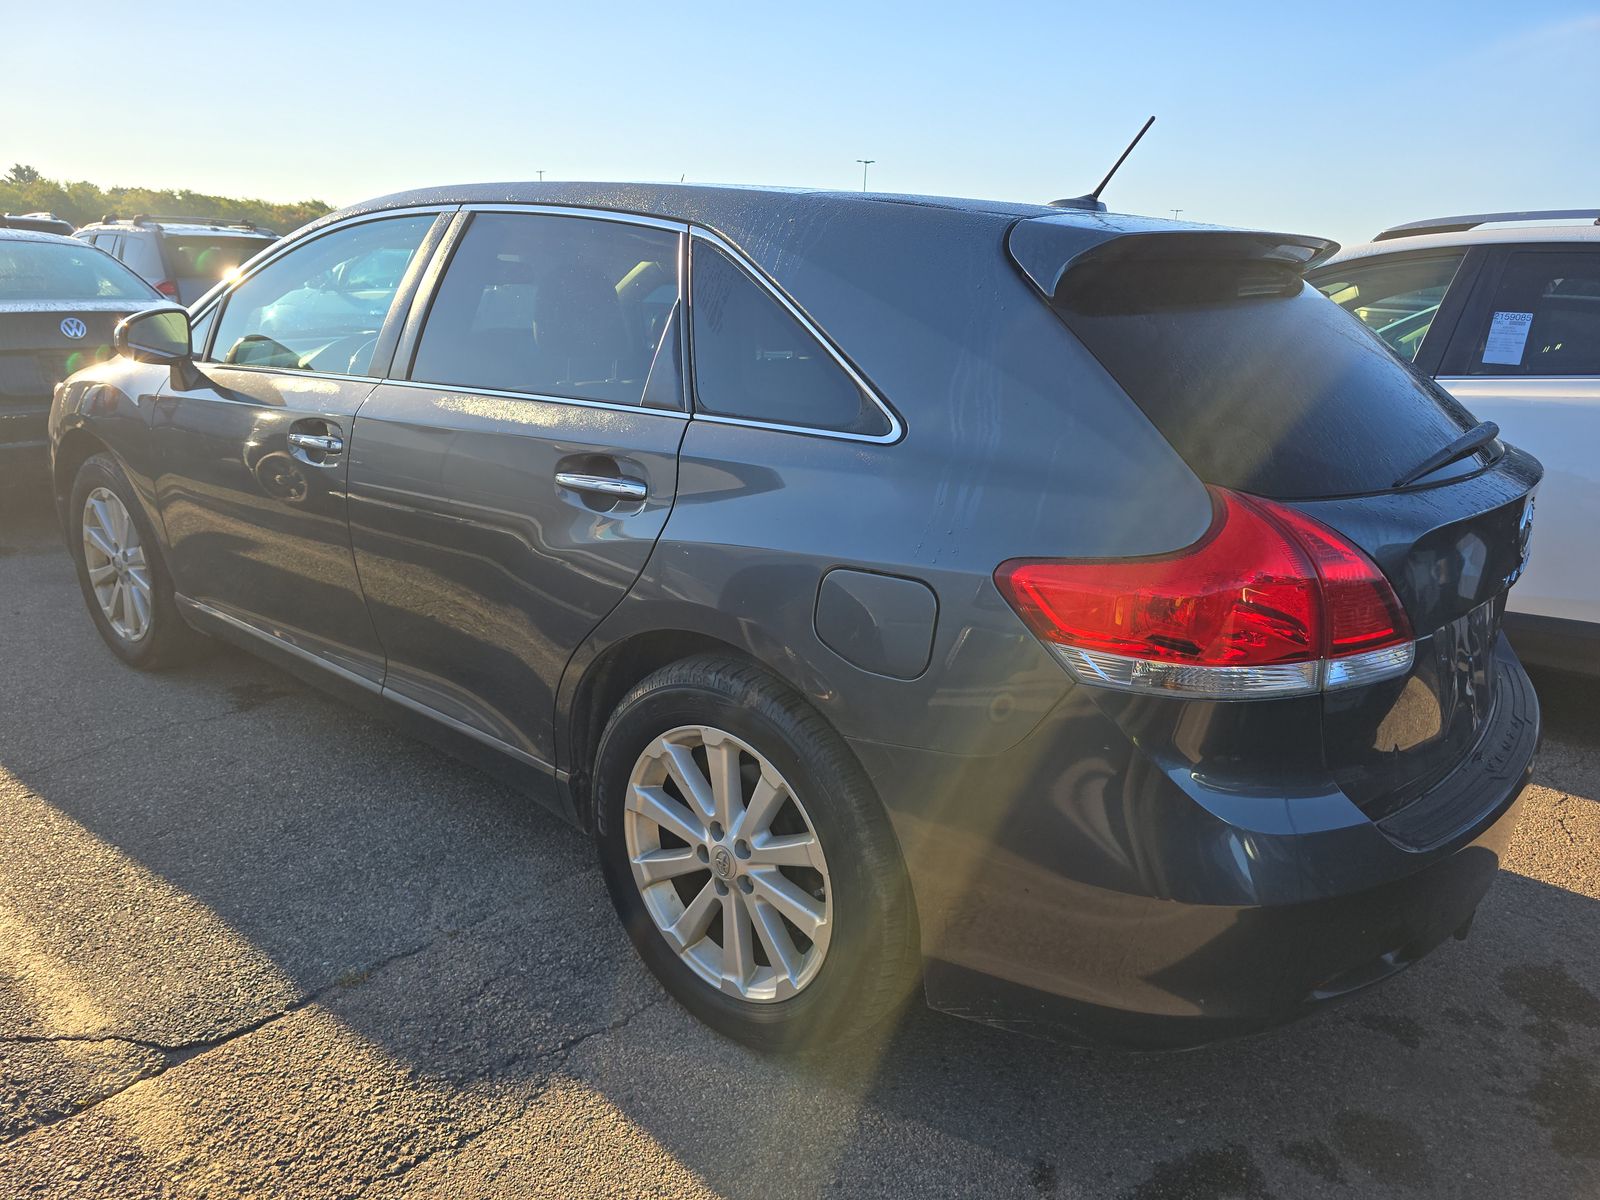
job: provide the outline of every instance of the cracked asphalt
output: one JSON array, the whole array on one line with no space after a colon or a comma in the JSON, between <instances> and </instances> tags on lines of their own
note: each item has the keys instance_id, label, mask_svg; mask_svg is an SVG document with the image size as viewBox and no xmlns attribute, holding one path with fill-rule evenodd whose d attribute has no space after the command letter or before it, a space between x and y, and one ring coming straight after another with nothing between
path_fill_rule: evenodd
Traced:
<instances>
[{"instance_id":1,"label":"cracked asphalt","mask_svg":"<svg viewBox=\"0 0 1600 1200\"><path fill-rule=\"evenodd\" d=\"M123 669L97 641L46 510L0 508L0 1196L142 1197L813 1196L1222 1198L1480 1196L1595 1197L1600 1182L1600 686L1540 678L1548 728L1534 792L1504 871L1466 942L1449 944L1393 983L1310 1022L1177 1057L1086 1053L1004 1035L918 1009L878 1044L803 1064L754 1056L695 1025L645 975L615 922L586 839L481 775L233 650L163 677Z\"/></svg>"}]
</instances>

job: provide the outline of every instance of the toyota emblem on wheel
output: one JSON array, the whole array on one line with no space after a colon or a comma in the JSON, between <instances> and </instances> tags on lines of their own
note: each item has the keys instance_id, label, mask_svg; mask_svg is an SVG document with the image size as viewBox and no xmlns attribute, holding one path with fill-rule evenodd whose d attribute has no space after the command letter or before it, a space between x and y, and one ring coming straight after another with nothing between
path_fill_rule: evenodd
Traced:
<instances>
[{"instance_id":1,"label":"toyota emblem on wheel","mask_svg":"<svg viewBox=\"0 0 1600 1200\"><path fill-rule=\"evenodd\" d=\"M67 338L76 340L84 337L88 331L86 325L81 319L74 317L67 317L60 322L60 332Z\"/></svg>"},{"instance_id":2,"label":"toyota emblem on wheel","mask_svg":"<svg viewBox=\"0 0 1600 1200\"><path fill-rule=\"evenodd\" d=\"M731 856L726 848L718 848L712 859L713 870L717 876L723 879L729 879L733 874L733 862Z\"/></svg>"}]
</instances>

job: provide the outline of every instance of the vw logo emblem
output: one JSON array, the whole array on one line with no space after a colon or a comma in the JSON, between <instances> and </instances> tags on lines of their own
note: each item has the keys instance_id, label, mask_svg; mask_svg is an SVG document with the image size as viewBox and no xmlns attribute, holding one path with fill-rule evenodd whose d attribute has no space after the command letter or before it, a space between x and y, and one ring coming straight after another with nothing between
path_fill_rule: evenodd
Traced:
<instances>
[{"instance_id":1,"label":"vw logo emblem","mask_svg":"<svg viewBox=\"0 0 1600 1200\"><path fill-rule=\"evenodd\" d=\"M59 328L61 333L66 337L74 340L81 339L87 334L87 327L81 319L74 317L67 317L60 322Z\"/></svg>"}]
</instances>

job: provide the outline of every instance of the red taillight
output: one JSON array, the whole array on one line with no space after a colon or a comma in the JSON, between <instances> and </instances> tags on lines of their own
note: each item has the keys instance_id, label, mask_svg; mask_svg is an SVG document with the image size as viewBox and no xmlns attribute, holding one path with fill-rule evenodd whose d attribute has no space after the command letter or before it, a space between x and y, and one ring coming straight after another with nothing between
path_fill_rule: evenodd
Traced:
<instances>
[{"instance_id":1,"label":"red taillight","mask_svg":"<svg viewBox=\"0 0 1600 1200\"><path fill-rule=\"evenodd\" d=\"M170 280L163 280L154 285L157 291L161 294L168 297L176 297L178 293L177 287L174 281Z\"/></svg>"},{"instance_id":2,"label":"red taillight","mask_svg":"<svg viewBox=\"0 0 1600 1200\"><path fill-rule=\"evenodd\" d=\"M1409 670L1414 650L1408 623L1388 581L1368 557L1333 530L1283 505L1212 487L1216 515L1206 535L1183 551L1151 558L1119 560L1012 560L996 571L996 584L1034 633L1047 642L1079 680L1139 690L1228 698L1299 694L1371 681Z\"/></svg>"}]
</instances>

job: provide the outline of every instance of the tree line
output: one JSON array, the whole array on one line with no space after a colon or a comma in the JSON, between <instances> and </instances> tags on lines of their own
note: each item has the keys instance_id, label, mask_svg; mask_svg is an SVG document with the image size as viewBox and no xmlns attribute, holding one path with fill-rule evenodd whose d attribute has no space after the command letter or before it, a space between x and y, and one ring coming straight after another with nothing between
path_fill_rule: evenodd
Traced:
<instances>
[{"instance_id":1,"label":"tree line","mask_svg":"<svg viewBox=\"0 0 1600 1200\"><path fill-rule=\"evenodd\" d=\"M126 219L142 214L169 216L220 218L232 221L249 221L282 235L331 210L331 205L313 199L280 205L261 200L215 196L186 190L116 187L103 188L87 181L60 181L47 179L31 166L16 163L0 181L0 212L19 213L47 210L79 227L111 215Z\"/></svg>"}]
</instances>

